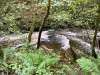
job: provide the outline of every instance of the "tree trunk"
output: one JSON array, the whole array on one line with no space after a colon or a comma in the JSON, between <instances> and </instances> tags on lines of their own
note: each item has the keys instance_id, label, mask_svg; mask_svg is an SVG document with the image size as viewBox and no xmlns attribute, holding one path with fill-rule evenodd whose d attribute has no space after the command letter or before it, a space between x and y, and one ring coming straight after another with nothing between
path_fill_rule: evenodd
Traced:
<instances>
[{"instance_id":1,"label":"tree trunk","mask_svg":"<svg viewBox=\"0 0 100 75\"><path fill-rule=\"evenodd\" d=\"M36 2L36 4L34 8L34 20L30 29L28 37L28 43L32 42L31 41L31 37L34 30L37 18L37 12L36 12L38 8L38 4L39 0Z\"/></svg>"},{"instance_id":2,"label":"tree trunk","mask_svg":"<svg viewBox=\"0 0 100 75\"><path fill-rule=\"evenodd\" d=\"M40 40L43 27L45 26L45 22L46 22L48 15L49 17L50 5L50 1L52 0L48 0L47 12L46 13L43 21L39 31L38 40L37 45L37 49L39 49L40 44Z\"/></svg>"},{"instance_id":3,"label":"tree trunk","mask_svg":"<svg viewBox=\"0 0 100 75\"><path fill-rule=\"evenodd\" d=\"M99 23L100 19L100 5L98 3L98 14L96 22L94 35L93 39L92 50L92 56L95 58L97 58L97 53L96 55L95 49L96 39L98 28Z\"/></svg>"},{"instance_id":4,"label":"tree trunk","mask_svg":"<svg viewBox=\"0 0 100 75\"><path fill-rule=\"evenodd\" d=\"M4 53L2 49L2 46L0 44L0 59L3 59L4 55Z\"/></svg>"}]
</instances>

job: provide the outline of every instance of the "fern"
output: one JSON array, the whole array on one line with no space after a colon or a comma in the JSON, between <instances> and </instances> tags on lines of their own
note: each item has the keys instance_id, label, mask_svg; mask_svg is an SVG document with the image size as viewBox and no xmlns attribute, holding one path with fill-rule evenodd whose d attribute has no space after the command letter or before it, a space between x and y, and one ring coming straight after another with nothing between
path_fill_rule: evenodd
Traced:
<instances>
[{"instance_id":1,"label":"fern","mask_svg":"<svg viewBox=\"0 0 100 75\"><path fill-rule=\"evenodd\" d=\"M39 69L44 67L45 66L50 66L58 62L58 60L61 60L58 58L50 58L48 59L47 59L40 63L39 68L38 66Z\"/></svg>"},{"instance_id":2,"label":"fern","mask_svg":"<svg viewBox=\"0 0 100 75\"><path fill-rule=\"evenodd\" d=\"M52 57L48 55L43 54L43 52L41 51L37 51L35 54L31 53L19 53L19 52L15 54L16 57L20 59L20 61L22 61L23 62L22 67L20 67L19 66L20 71L21 69L22 68L22 72L18 74L21 75L30 75L31 72L35 70L36 72L37 73L41 75L42 72L44 74L51 73L50 70L50 66L51 66L57 63L59 61L57 60L61 60L57 57Z\"/></svg>"},{"instance_id":3,"label":"fern","mask_svg":"<svg viewBox=\"0 0 100 75\"><path fill-rule=\"evenodd\" d=\"M83 70L82 74L83 72L83 75L100 75L100 69L99 71L100 63L100 54L99 54L97 59L96 59L92 57L89 59L88 59L84 57L81 58L76 60L82 69ZM63 66L66 67L68 72L72 75L78 75L75 71L68 66L66 65Z\"/></svg>"},{"instance_id":4,"label":"fern","mask_svg":"<svg viewBox=\"0 0 100 75\"><path fill-rule=\"evenodd\" d=\"M77 73L72 69L70 67L66 65L63 66L67 68L66 70L72 75L77 75Z\"/></svg>"},{"instance_id":5,"label":"fern","mask_svg":"<svg viewBox=\"0 0 100 75\"><path fill-rule=\"evenodd\" d=\"M78 64L79 64L83 71L90 73L93 75L99 75L100 73L99 69L97 68L98 66L93 62L89 59L86 59L85 57L81 57L83 58L77 60Z\"/></svg>"},{"instance_id":6,"label":"fern","mask_svg":"<svg viewBox=\"0 0 100 75\"><path fill-rule=\"evenodd\" d=\"M91 62L94 62L97 66L100 71L100 53L97 58L96 60L95 58L91 57L89 58L93 61Z\"/></svg>"}]
</instances>

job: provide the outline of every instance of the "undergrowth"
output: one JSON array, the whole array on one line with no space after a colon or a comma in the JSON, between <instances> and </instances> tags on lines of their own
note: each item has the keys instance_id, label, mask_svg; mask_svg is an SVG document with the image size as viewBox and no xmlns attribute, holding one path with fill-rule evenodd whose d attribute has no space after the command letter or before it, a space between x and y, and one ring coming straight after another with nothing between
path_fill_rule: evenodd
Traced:
<instances>
[{"instance_id":1,"label":"undergrowth","mask_svg":"<svg viewBox=\"0 0 100 75\"><path fill-rule=\"evenodd\" d=\"M1 72L5 74L3 75L9 75L9 74L13 75L17 74L15 75L56 75L61 74L66 75L66 70L65 72L66 68L61 64L62 63L58 61L61 59L57 56L48 55L43 52L43 50L38 50L30 51L30 52L23 49L25 48L21 48L20 51L16 51L18 50L12 48L10 49L7 48L4 55L4 60L2 60L2 65L0 65L1 69L0 67L0 70L4 72Z\"/></svg>"},{"instance_id":2,"label":"undergrowth","mask_svg":"<svg viewBox=\"0 0 100 75\"><path fill-rule=\"evenodd\" d=\"M82 58L76 60L82 70L82 71L81 75L100 75L100 54L99 54L97 59L96 59L92 57L88 58L88 59L84 57L80 57ZM70 72L71 75L79 75L77 74L76 73L76 72L68 66L67 71Z\"/></svg>"},{"instance_id":3,"label":"undergrowth","mask_svg":"<svg viewBox=\"0 0 100 75\"><path fill-rule=\"evenodd\" d=\"M0 61L0 75L4 74L5 75L81 75L79 74L84 75L99 75L100 73L100 54L99 54L97 59L96 59L92 57L88 58L82 57L76 60L77 63L74 64L79 64L80 67L76 67L81 69L78 71L82 72L80 74L74 70L68 65L66 65L67 61L66 63L61 62L59 57L57 56L47 55L49 54L44 53L44 51L39 49L40 50L32 50L28 47L25 45L26 46L22 46L22 47L17 49L11 48L10 47L5 49L4 52L4 56L3 60ZM29 51L26 50L30 49L29 50ZM73 63L72 65L74 65Z\"/></svg>"}]
</instances>

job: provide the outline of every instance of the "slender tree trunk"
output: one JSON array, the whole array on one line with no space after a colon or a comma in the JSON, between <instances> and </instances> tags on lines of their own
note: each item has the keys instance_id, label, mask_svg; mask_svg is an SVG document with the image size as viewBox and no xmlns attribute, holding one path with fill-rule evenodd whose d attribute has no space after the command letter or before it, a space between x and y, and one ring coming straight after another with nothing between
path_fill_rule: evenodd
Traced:
<instances>
[{"instance_id":1,"label":"slender tree trunk","mask_svg":"<svg viewBox=\"0 0 100 75\"><path fill-rule=\"evenodd\" d=\"M98 3L98 15L96 21L95 30L93 39L92 50L92 56L95 58L97 58L97 53L96 55L95 49L96 39L98 28L99 23L100 19L100 5Z\"/></svg>"},{"instance_id":2,"label":"slender tree trunk","mask_svg":"<svg viewBox=\"0 0 100 75\"><path fill-rule=\"evenodd\" d=\"M70 48L74 61L76 61L77 57L77 55L74 51L72 47L73 47L72 42L71 40L70 43Z\"/></svg>"},{"instance_id":3,"label":"slender tree trunk","mask_svg":"<svg viewBox=\"0 0 100 75\"><path fill-rule=\"evenodd\" d=\"M39 49L40 43L40 41L42 30L44 26L48 16L49 16L50 6L50 4L51 0L48 0L47 12L46 13L43 21L39 31L38 40L37 45L37 49Z\"/></svg>"},{"instance_id":4,"label":"slender tree trunk","mask_svg":"<svg viewBox=\"0 0 100 75\"><path fill-rule=\"evenodd\" d=\"M34 30L37 18L37 12L36 12L38 8L38 4L39 0L37 0L37 1L34 8L34 19L32 20L34 20L30 29L28 37L28 43L32 42L31 41L31 37Z\"/></svg>"},{"instance_id":5,"label":"slender tree trunk","mask_svg":"<svg viewBox=\"0 0 100 75\"><path fill-rule=\"evenodd\" d=\"M4 53L2 49L2 46L0 44L0 59L3 59L4 55Z\"/></svg>"},{"instance_id":6,"label":"slender tree trunk","mask_svg":"<svg viewBox=\"0 0 100 75\"><path fill-rule=\"evenodd\" d=\"M28 39L28 43L32 42L31 41L31 37L35 27L36 20L36 16L34 16L34 20L29 32Z\"/></svg>"}]
</instances>

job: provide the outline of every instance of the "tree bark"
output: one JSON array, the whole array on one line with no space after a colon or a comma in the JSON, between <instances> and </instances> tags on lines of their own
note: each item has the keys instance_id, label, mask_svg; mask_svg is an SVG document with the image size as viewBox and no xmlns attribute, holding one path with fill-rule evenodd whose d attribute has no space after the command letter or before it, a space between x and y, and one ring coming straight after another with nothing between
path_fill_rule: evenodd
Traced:
<instances>
[{"instance_id":1,"label":"tree bark","mask_svg":"<svg viewBox=\"0 0 100 75\"><path fill-rule=\"evenodd\" d=\"M50 8L50 4L51 0L48 0L47 12L46 13L43 21L39 31L38 40L37 45L37 49L39 49L40 44L40 40L43 27L45 26L45 21L46 23L47 18L49 15Z\"/></svg>"}]
</instances>

